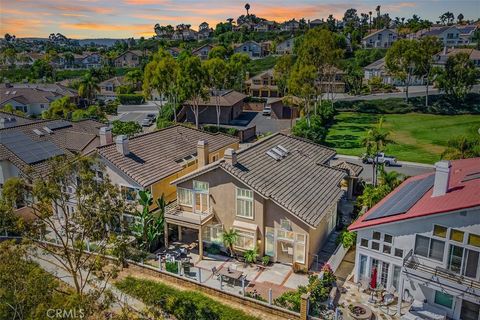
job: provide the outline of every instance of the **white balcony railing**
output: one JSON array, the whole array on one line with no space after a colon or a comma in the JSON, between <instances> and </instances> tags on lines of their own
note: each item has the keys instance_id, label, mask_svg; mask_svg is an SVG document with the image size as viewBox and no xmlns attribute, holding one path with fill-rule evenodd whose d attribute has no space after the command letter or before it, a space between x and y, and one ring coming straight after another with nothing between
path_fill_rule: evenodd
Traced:
<instances>
[{"instance_id":1,"label":"white balcony railing","mask_svg":"<svg viewBox=\"0 0 480 320\"><path fill-rule=\"evenodd\" d=\"M182 209L178 204L177 200L176 200L166 206L165 211L165 217L167 220L167 222L176 222L174 221L190 223L198 225L203 225L213 217L213 211L211 207L209 207L205 210L201 212L195 211L187 211Z\"/></svg>"}]
</instances>

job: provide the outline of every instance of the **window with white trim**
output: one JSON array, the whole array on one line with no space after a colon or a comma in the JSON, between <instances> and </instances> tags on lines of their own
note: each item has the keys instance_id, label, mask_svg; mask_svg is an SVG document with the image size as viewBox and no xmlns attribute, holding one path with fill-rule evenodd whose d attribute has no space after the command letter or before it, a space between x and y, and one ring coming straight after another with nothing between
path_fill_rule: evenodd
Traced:
<instances>
[{"instance_id":1,"label":"window with white trim","mask_svg":"<svg viewBox=\"0 0 480 320\"><path fill-rule=\"evenodd\" d=\"M296 234L295 249L295 262L300 263L305 263L305 251L306 247L305 245L306 235L304 234Z\"/></svg>"},{"instance_id":2,"label":"window with white trim","mask_svg":"<svg viewBox=\"0 0 480 320\"><path fill-rule=\"evenodd\" d=\"M137 197L138 190L134 188L127 186L121 186L121 192L125 200L130 201L134 201L138 198Z\"/></svg>"},{"instance_id":3,"label":"window with white trim","mask_svg":"<svg viewBox=\"0 0 480 320\"><path fill-rule=\"evenodd\" d=\"M414 249L414 253L417 255L432 259L439 261L443 261L445 242L443 241L427 237L420 235L416 235L416 239Z\"/></svg>"},{"instance_id":4,"label":"window with white trim","mask_svg":"<svg viewBox=\"0 0 480 320\"><path fill-rule=\"evenodd\" d=\"M198 181L194 180L193 183L193 188L195 191L196 192L207 192L208 194L209 188L209 183L207 182Z\"/></svg>"},{"instance_id":5,"label":"window with white trim","mask_svg":"<svg viewBox=\"0 0 480 320\"><path fill-rule=\"evenodd\" d=\"M184 188L177 187L177 199L179 204L185 206L193 206L193 194L192 190Z\"/></svg>"},{"instance_id":6,"label":"window with white trim","mask_svg":"<svg viewBox=\"0 0 480 320\"><path fill-rule=\"evenodd\" d=\"M246 218L253 219L253 191L246 189L237 188L236 191L236 215L242 217Z\"/></svg>"},{"instance_id":7,"label":"window with white trim","mask_svg":"<svg viewBox=\"0 0 480 320\"><path fill-rule=\"evenodd\" d=\"M255 247L255 232L245 231L246 230L235 229L238 235L237 239L234 245L236 248L243 249L247 250L256 248Z\"/></svg>"}]
</instances>

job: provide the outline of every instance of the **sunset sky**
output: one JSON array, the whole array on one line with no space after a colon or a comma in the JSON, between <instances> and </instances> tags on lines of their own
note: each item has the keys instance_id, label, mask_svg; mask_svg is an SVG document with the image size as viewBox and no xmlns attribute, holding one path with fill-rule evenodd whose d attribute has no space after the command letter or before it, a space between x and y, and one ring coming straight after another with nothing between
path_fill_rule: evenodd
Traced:
<instances>
[{"instance_id":1,"label":"sunset sky","mask_svg":"<svg viewBox=\"0 0 480 320\"><path fill-rule=\"evenodd\" d=\"M177 25L181 22L191 24L195 30L201 22L206 21L213 25L230 17L235 18L244 13L245 1L225 0L212 0L206 1L192 0L28 0L0 0L0 31L2 35L6 33L14 34L18 37L46 37L53 32L59 32L70 38L96 38L107 37L111 38L146 37L152 36L154 23ZM337 18L341 18L346 9L353 7L360 12L374 11L376 5L381 4L381 12L389 12L391 17L411 17L413 13L436 22L441 12L450 11L457 15L462 12L466 19L480 18L480 0L426 0L414 1L324 0L259 0L249 2L251 6L250 12L262 17L280 22L292 18L304 18L308 19L325 18L331 13Z\"/></svg>"}]
</instances>

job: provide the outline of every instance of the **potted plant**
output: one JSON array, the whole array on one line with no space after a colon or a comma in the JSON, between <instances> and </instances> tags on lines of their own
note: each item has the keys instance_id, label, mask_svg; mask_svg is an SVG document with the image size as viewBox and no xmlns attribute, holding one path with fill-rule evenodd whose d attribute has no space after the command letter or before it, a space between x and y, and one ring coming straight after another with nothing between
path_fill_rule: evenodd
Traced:
<instances>
[{"instance_id":1,"label":"potted plant","mask_svg":"<svg viewBox=\"0 0 480 320\"><path fill-rule=\"evenodd\" d=\"M267 266L270 262L270 256L265 255L262 259L262 265Z\"/></svg>"}]
</instances>

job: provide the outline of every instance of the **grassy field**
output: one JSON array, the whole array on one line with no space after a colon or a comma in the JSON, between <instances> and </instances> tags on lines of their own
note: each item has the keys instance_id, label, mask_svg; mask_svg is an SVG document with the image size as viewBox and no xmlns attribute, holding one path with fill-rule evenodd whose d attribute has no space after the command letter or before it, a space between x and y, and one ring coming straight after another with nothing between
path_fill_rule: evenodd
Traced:
<instances>
[{"instance_id":1,"label":"grassy field","mask_svg":"<svg viewBox=\"0 0 480 320\"><path fill-rule=\"evenodd\" d=\"M255 75L263 71L265 71L274 67L278 58L277 56L267 56L267 57L256 59L251 60L247 66L247 68L251 76Z\"/></svg>"},{"instance_id":2,"label":"grassy field","mask_svg":"<svg viewBox=\"0 0 480 320\"><path fill-rule=\"evenodd\" d=\"M462 135L469 136L479 136L477 131L480 127L480 115L442 115L420 114L410 113L412 114L392 114L384 115L384 127L391 132L390 139L396 143L387 146L387 153L395 156L400 160L427 163L433 163L439 160L447 142L450 138ZM375 114L345 112L337 115L335 119L335 123L330 130L327 139L328 145L336 149L339 154L359 156L365 152L361 142L368 129L376 124L381 115Z\"/></svg>"}]
</instances>

